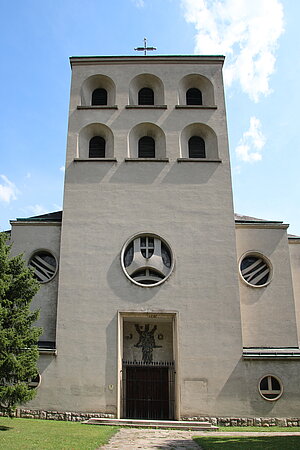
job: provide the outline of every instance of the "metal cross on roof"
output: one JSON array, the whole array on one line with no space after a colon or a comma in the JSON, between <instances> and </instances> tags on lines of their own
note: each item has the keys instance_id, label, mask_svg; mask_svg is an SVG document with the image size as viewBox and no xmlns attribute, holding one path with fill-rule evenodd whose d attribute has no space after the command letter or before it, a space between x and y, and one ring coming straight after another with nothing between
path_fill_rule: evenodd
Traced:
<instances>
[{"instance_id":1,"label":"metal cross on roof","mask_svg":"<svg viewBox=\"0 0 300 450\"><path fill-rule=\"evenodd\" d=\"M147 55L147 51L151 51L156 50L156 47L148 47L147 44L147 38L144 38L144 47L138 47L134 48L134 50L139 51L144 51L144 55L146 56Z\"/></svg>"}]
</instances>

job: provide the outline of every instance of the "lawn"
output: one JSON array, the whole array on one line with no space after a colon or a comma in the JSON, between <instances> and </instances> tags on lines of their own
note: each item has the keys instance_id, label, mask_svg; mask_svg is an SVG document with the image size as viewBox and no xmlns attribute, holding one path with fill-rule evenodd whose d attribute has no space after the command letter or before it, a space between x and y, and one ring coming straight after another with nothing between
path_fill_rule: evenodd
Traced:
<instances>
[{"instance_id":1,"label":"lawn","mask_svg":"<svg viewBox=\"0 0 300 450\"><path fill-rule=\"evenodd\" d=\"M299 450L300 446L300 436L278 436L237 436L201 437L195 437L194 440L203 450L284 450Z\"/></svg>"},{"instance_id":2,"label":"lawn","mask_svg":"<svg viewBox=\"0 0 300 450\"><path fill-rule=\"evenodd\" d=\"M117 427L105 426L89 426L76 422L72 422L14 418L14 419L0 417L0 450L20 450L33 449L46 450L50 449L61 450L94 450L107 443L110 438L118 429Z\"/></svg>"}]
</instances>

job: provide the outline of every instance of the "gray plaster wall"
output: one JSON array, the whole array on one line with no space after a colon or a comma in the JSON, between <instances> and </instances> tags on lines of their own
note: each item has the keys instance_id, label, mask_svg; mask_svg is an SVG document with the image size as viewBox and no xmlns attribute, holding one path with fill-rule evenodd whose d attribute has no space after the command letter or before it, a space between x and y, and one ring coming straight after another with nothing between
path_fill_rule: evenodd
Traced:
<instances>
[{"instance_id":1,"label":"gray plaster wall","mask_svg":"<svg viewBox=\"0 0 300 450\"><path fill-rule=\"evenodd\" d=\"M298 393L297 362L242 360L242 346L297 346L296 322L287 244L285 230L271 229L265 230L237 229L237 241L234 221L223 86L221 73L223 58L129 58L109 58L73 59L62 230L57 320L57 357L43 355L40 362L43 373L42 385L31 407L42 410L97 412L117 415L121 375L118 363L123 350L118 333L118 314L123 312L140 314L140 322L144 321L145 313L169 313L176 318L176 335L174 340L177 371L176 403L179 416L239 416L255 417L266 414L272 417L292 415L299 405ZM145 288L133 284L123 273L120 261L121 248L129 238L141 232L158 234L169 243L175 257L175 267L167 281L157 287ZM267 288L254 290L242 284L238 272L238 260L243 253L251 249L264 252L273 263L274 278ZM141 123L160 128L165 140L164 156L170 161L125 161L134 154L132 130ZM194 123L203 130L211 130L214 159L220 158L221 162L180 162L186 129ZM180 90L190 74L203 76L211 92L204 98L213 100L217 108L175 109L183 95ZM159 78L159 97L168 107L154 109L125 107L135 98L134 85L147 73L146 79ZM115 157L117 161L83 161L87 156L87 127L98 123L110 142L109 155ZM109 96L118 109L76 108L88 104L88 88L96 83L88 78L100 74L108 89L114 90ZM271 372L283 379L285 392L279 402L268 402L261 398L257 388L260 377ZM240 293L243 323L243 333L240 306Z\"/></svg>"},{"instance_id":2,"label":"gray plaster wall","mask_svg":"<svg viewBox=\"0 0 300 450\"><path fill-rule=\"evenodd\" d=\"M253 287L246 284L240 276L240 289L243 335L243 347L297 347L298 343L295 308L289 249L286 230L279 227L253 227L241 226L236 229L237 243L237 250L238 262L246 252L258 252L267 257L270 261L273 273L271 282L266 287Z\"/></svg>"},{"instance_id":3,"label":"gray plaster wall","mask_svg":"<svg viewBox=\"0 0 300 450\"><path fill-rule=\"evenodd\" d=\"M161 62L157 64L147 58L148 64L123 63L101 64L73 65L66 171L60 264L60 277L57 331L57 359L49 368L45 382L49 388L47 392L41 389L35 403L36 407L42 408L50 403L60 410L98 411L116 413L118 374L117 311L173 311L178 313L178 377L180 414L187 415L200 408L197 398L192 399L185 397L185 380L192 378L210 380L206 407L207 412L225 414L229 401L216 401L225 383L229 383L234 391L235 379L229 381L242 353L241 327L233 213L225 109L221 71L223 60L217 58L210 63ZM174 252L175 268L168 280L157 288L143 288L135 285L126 278L120 265L120 252L127 238L141 232L155 233L166 240ZM166 155L171 162L125 162L124 158L128 156L128 137L131 129L140 122L150 122L160 126L166 137ZM191 123L203 123L211 127L216 135L221 163L179 163L181 130ZM114 152L117 162L73 161L78 156L78 136L80 129L92 122L100 122L110 127L114 136ZM166 110L132 110L124 108L128 101L128 87L135 76L146 72L158 76L164 83ZM196 72L208 77L214 86L217 109L175 110L178 101L178 85L185 75ZM110 77L116 85L116 101L119 110L78 110L81 86L86 78L95 73L101 73ZM238 412L240 403L237 397L230 400L232 410Z\"/></svg>"},{"instance_id":4,"label":"gray plaster wall","mask_svg":"<svg viewBox=\"0 0 300 450\"><path fill-rule=\"evenodd\" d=\"M289 247L291 266L293 285L294 295L295 301L296 315L298 335L298 344L300 347L300 239L289 239Z\"/></svg>"},{"instance_id":5,"label":"gray plaster wall","mask_svg":"<svg viewBox=\"0 0 300 450\"><path fill-rule=\"evenodd\" d=\"M51 252L59 263L60 245L61 223L53 223L49 224L33 222L22 222L12 221L11 244L12 242L12 255L17 255L23 252L24 260L28 263L32 255L39 250L46 250ZM36 324L43 328L43 333L40 337L40 340L49 341L56 341L56 335L57 299L58 289L59 267L55 277L48 282L41 284L38 292L31 303L31 309L40 309L40 317Z\"/></svg>"},{"instance_id":6,"label":"gray plaster wall","mask_svg":"<svg viewBox=\"0 0 300 450\"><path fill-rule=\"evenodd\" d=\"M229 417L284 417L291 416L298 417L299 413L300 397L298 384L299 374L299 361L295 361L287 360L283 361L267 360L244 360L241 358L233 369L231 374L220 388L214 399L215 402L214 409L219 411L221 403L224 416L224 409ZM211 389L210 385L212 376L207 379L194 380L193 377L185 381L185 388L184 393L187 402L191 401L190 415L185 417L211 416L211 397ZM264 399L259 392L259 381L263 377L270 374L279 378L283 387L283 393L279 400L275 401L269 401ZM195 387L191 389L193 383L195 383ZM193 407L196 401L197 408Z\"/></svg>"}]
</instances>

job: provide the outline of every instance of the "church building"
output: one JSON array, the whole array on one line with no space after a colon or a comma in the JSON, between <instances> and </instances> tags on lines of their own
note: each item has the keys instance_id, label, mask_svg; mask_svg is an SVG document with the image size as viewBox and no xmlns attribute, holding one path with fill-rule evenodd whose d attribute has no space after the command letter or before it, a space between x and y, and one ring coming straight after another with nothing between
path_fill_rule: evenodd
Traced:
<instances>
[{"instance_id":1,"label":"church building","mask_svg":"<svg viewBox=\"0 0 300 450\"><path fill-rule=\"evenodd\" d=\"M278 221L268 221L234 214L222 70L224 56L119 56L71 57L72 78L70 100L63 211L11 221L11 239L14 254L24 253L25 259L34 270L41 286L32 306L41 310L38 325L44 328L39 344L40 356L36 398L25 407L31 410L92 413L108 417L175 420L199 417L300 417L300 347L300 238L287 234L288 225Z\"/></svg>"}]
</instances>

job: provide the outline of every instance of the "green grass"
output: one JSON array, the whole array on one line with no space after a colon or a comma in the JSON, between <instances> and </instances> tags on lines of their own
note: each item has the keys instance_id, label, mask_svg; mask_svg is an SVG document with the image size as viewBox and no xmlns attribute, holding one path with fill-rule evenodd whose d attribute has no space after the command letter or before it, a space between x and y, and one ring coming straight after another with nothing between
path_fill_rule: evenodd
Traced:
<instances>
[{"instance_id":1,"label":"green grass","mask_svg":"<svg viewBox=\"0 0 300 450\"><path fill-rule=\"evenodd\" d=\"M0 417L0 450L20 450L33 449L46 450L50 449L61 450L94 450L107 443L110 438L118 429L117 427L84 425L77 422L71 422L16 418L12 419Z\"/></svg>"},{"instance_id":2,"label":"green grass","mask_svg":"<svg viewBox=\"0 0 300 450\"><path fill-rule=\"evenodd\" d=\"M194 440L203 450L299 450L300 446L300 436L278 436L251 436L247 437L241 436L200 437L195 437Z\"/></svg>"},{"instance_id":3,"label":"green grass","mask_svg":"<svg viewBox=\"0 0 300 450\"><path fill-rule=\"evenodd\" d=\"M246 427L219 427L218 431L225 432L242 432L240 431L247 432L300 432L300 427L280 427L276 426L266 427L254 427L248 426Z\"/></svg>"}]
</instances>

